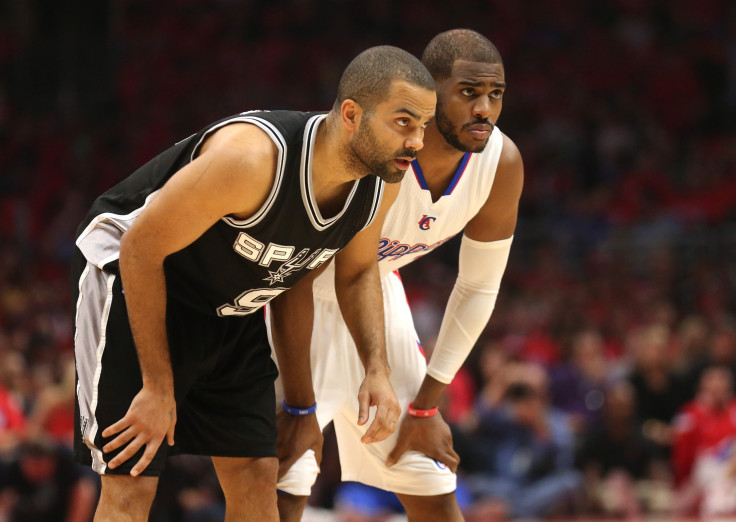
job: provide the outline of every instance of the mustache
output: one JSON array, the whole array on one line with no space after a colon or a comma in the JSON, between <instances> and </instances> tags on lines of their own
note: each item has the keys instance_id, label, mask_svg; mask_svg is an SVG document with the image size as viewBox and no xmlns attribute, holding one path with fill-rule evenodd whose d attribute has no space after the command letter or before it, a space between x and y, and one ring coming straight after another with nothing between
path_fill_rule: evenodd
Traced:
<instances>
[{"instance_id":1,"label":"mustache","mask_svg":"<svg viewBox=\"0 0 736 522\"><path fill-rule=\"evenodd\" d=\"M478 120L466 123L462 125L461 130L464 130L472 126L487 126L492 131L495 127L495 125L486 119L487 120Z\"/></svg>"},{"instance_id":2,"label":"mustache","mask_svg":"<svg viewBox=\"0 0 736 522\"><path fill-rule=\"evenodd\" d=\"M400 149L395 155L395 157L410 157L414 160L417 156L418 151L414 149Z\"/></svg>"}]
</instances>

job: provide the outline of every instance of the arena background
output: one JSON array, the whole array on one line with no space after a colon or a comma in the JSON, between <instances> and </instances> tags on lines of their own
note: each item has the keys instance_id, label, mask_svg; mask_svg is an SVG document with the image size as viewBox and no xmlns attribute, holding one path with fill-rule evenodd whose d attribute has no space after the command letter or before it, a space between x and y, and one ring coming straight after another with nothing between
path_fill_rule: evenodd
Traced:
<instances>
[{"instance_id":1,"label":"arena background","mask_svg":"<svg viewBox=\"0 0 736 522\"><path fill-rule=\"evenodd\" d=\"M0 455L0 511L13 520L61 520L66 503L54 504L48 492L69 497L62 484L83 484L76 491L93 491L95 480L68 464L73 412L72 309L68 269L73 233L93 198L162 150L218 118L248 109L329 109L342 68L363 48L392 43L418 55L432 36L448 28L469 27L489 37L503 54L508 85L499 126L519 147L525 162L526 181L513 250L494 315L443 406L464 460L460 474L474 495L465 508L469 520L494 520L513 514L517 495L534 493L544 478L559 495L535 515L560 519L694 516L710 508L733 514L736 488L714 491L734 478L728 467L735 432L729 389L703 390L702 371L715 365L729 373L736 370L735 286L736 270L736 4L727 0L622 0L537 2L330 1L71 0L66 2L0 1ZM182 457L163 479L151 520L221 520L222 499L207 462ZM425 349L430 352L456 272L457 240L402 273ZM339 474L332 435L328 428L323 472L315 489L308 517L319 520L361 515L351 501L370 498L364 491L338 491ZM521 432L544 457L533 472L505 466L495 460ZM716 432L692 434L682 410L712 399L720 391L722 399L701 425L718 424ZM511 416L503 434L485 426L501 410L514 412L523 407L548 428ZM693 463L705 454L725 473L693 479ZM494 496L484 481L512 481L515 498ZM380 503L370 502L372 521L388 515Z\"/></svg>"}]
</instances>

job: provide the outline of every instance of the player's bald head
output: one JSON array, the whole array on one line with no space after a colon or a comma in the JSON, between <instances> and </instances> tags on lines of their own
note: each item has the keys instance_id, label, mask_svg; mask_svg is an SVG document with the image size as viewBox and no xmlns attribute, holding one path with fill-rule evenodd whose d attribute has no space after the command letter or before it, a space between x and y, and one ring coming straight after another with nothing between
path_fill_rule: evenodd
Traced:
<instances>
[{"instance_id":1,"label":"player's bald head","mask_svg":"<svg viewBox=\"0 0 736 522\"><path fill-rule=\"evenodd\" d=\"M432 39L426 47L422 55L422 62L436 81L440 82L451 76L454 63L458 60L474 62L497 64L504 65L501 56L494 44L478 32L468 29L455 29L438 34Z\"/></svg>"},{"instance_id":2,"label":"player's bald head","mask_svg":"<svg viewBox=\"0 0 736 522\"><path fill-rule=\"evenodd\" d=\"M337 97L333 108L338 109L346 99L351 99L358 103L366 113L370 113L377 104L386 99L392 82L397 81L404 81L434 92L435 87L433 79L421 61L406 51L392 46L377 46L365 50L352 60L343 73L339 83Z\"/></svg>"}]
</instances>

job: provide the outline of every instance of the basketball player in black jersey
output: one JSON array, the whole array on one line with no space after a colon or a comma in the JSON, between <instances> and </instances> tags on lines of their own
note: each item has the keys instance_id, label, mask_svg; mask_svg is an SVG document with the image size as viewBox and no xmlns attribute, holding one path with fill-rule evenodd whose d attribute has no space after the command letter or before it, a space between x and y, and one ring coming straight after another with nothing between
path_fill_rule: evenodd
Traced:
<instances>
[{"instance_id":1,"label":"basketball player in black jersey","mask_svg":"<svg viewBox=\"0 0 736 522\"><path fill-rule=\"evenodd\" d=\"M336 283L341 306L364 362L367 375L360 391L359 424L367 423L369 406L378 407L364 442L381 441L394 431L400 411L388 378L390 371L386 361L381 290L375 255L383 218L399 187L383 183L399 181L422 145L424 128L434 113L436 98L432 78L418 60L398 48L382 46L364 51L345 69L333 109L327 114L282 111L245 113L219 121L162 153L95 201L78 234L75 271L77 304L75 350L78 375L76 457L102 474L102 491L95 520L146 520L167 453L191 453L211 456L227 502L227 520L277 520L276 489L277 464L273 380L276 374L266 336L262 307L270 300L276 332L293 327L288 320L303 304L286 292L291 286L308 286L324 264L335 255ZM315 397L302 375L301 353L278 352L285 388L285 402L296 408L310 407Z\"/></svg>"}]
</instances>

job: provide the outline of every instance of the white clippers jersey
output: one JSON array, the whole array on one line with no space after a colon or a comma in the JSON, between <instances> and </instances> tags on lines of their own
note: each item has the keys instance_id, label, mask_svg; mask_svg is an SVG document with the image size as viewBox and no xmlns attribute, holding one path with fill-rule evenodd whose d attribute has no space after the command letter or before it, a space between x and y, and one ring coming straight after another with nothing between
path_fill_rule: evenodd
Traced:
<instances>
[{"instance_id":1,"label":"white clippers jersey","mask_svg":"<svg viewBox=\"0 0 736 522\"><path fill-rule=\"evenodd\" d=\"M465 226L478 212L490 194L502 148L503 137L499 128L495 127L483 152L465 154L456 172L444 193L437 201L433 202L419 164L416 159L403 178L398 196L386 216L379 244L378 257L381 277L410 263L444 243L463 230ZM315 296L334 299L334 264L330 266L315 282Z\"/></svg>"}]
</instances>

